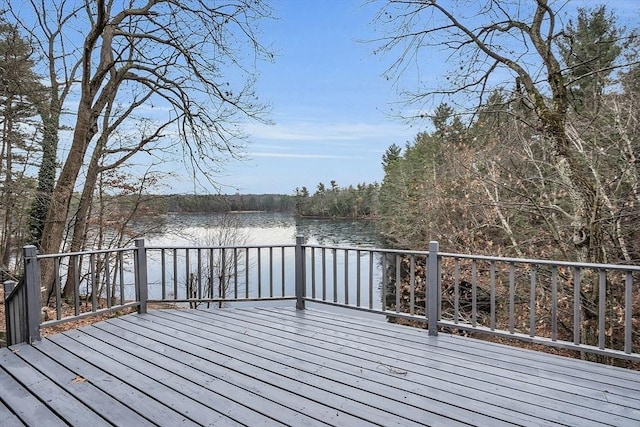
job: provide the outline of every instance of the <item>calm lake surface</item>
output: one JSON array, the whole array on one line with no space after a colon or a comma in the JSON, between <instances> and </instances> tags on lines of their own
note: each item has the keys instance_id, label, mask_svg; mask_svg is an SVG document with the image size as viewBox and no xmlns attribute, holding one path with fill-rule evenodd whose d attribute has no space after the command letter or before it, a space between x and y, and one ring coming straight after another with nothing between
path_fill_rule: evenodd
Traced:
<instances>
[{"instance_id":1,"label":"calm lake surface","mask_svg":"<svg viewBox=\"0 0 640 427\"><path fill-rule=\"evenodd\" d=\"M372 222L368 220L336 220L297 218L293 214L243 212L227 214L214 214L168 215L158 233L146 234L145 244L149 247L201 246L293 245L298 235L303 236L306 244L343 247L382 248L383 243ZM330 301L354 303L358 294L364 305L373 300L373 308L380 308L382 299L381 292L382 273L380 255L367 252L339 251L307 251L307 296L324 296ZM249 297L293 295L294 251L291 247L285 251L276 250L271 253L267 250L251 252L241 262L254 276L238 275L240 295ZM171 297L171 282L186 283L198 268L196 254L188 256L190 267L184 268L184 255L174 261L169 253L163 255L158 251L148 250L148 272L150 298L158 298L163 291L161 273L164 269L165 295ZM176 287L177 298L184 298L187 291ZM283 258L285 268L268 269L269 264L280 265ZM257 273L256 265L261 265L261 274ZM181 265L174 269L172 263ZM325 268L323 277L323 255ZM360 282L360 293L356 284ZM207 265L206 259L201 264Z\"/></svg>"},{"instance_id":2,"label":"calm lake surface","mask_svg":"<svg viewBox=\"0 0 640 427\"><path fill-rule=\"evenodd\" d=\"M294 244L297 235L304 236L307 244L351 246L382 247L383 243L372 222L368 220L340 220L297 218L292 214L282 213L242 212L241 213L219 214L171 214L167 216L161 232L149 235L145 238L147 245L158 246L209 244L225 244L221 240L238 240L230 243L263 245ZM213 243L207 240L219 240ZM230 232L236 236L230 236Z\"/></svg>"}]
</instances>

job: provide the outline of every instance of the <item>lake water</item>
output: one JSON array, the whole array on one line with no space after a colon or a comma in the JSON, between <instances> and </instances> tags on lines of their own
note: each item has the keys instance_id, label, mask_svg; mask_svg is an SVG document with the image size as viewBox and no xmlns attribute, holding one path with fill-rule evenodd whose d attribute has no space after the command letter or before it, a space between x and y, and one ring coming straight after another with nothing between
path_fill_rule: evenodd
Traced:
<instances>
[{"instance_id":1,"label":"lake water","mask_svg":"<svg viewBox=\"0 0 640 427\"><path fill-rule=\"evenodd\" d=\"M367 220L336 220L297 218L291 214L267 213L233 213L223 214L167 215L159 232L145 235L145 244L149 247L207 246L294 245L297 236L303 236L306 244L313 245L371 248L382 248L383 244L372 222ZM307 251L307 296L324 297L329 301L355 303L357 298L361 300L363 307L372 302L373 308L380 308L382 299L381 285L382 279L382 265L380 255L367 252L313 249ZM293 295L294 257L293 247L285 250L253 250L245 254L241 250L241 272L229 270L225 276L235 276L225 292L233 292L235 288L239 289L239 295L252 298L270 296ZM162 294L184 299L189 291L182 284L196 281L199 288L203 287L202 282L215 275L201 273L215 256L215 265L220 264L220 255L212 252L164 253L148 250L148 274L150 297L157 298ZM221 291L211 291L215 298Z\"/></svg>"},{"instance_id":2,"label":"lake water","mask_svg":"<svg viewBox=\"0 0 640 427\"><path fill-rule=\"evenodd\" d=\"M351 246L382 247L382 242L372 222L368 220L317 219L297 218L293 214L281 213L243 212L226 214L172 214L165 217L161 232L148 235L145 239L148 245L156 246L234 243L256 245L294 244L297 235L305 236L305 242L310 244ZM227 242L220 242L221 238L226 235ZM229 236L229 231L233 231L235 237ZM235 239L237 242L228 242Z\"/></svg>"}]
</instances>

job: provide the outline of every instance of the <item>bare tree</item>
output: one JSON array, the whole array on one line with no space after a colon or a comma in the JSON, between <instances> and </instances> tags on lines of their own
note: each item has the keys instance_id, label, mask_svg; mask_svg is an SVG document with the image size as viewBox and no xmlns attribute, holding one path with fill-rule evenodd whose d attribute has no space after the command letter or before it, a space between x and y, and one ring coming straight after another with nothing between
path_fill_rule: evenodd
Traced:
<instances>
[{"instance_id":1,"label":"bare tree","mask_svg":"<svg viewBox=\"0 0 640 427\"><path fill-rule=\"evenodd\" d=\"M78 95L72 139L52 195L42 233L42 251L46 253L56 252L61 249L68 218L71 198L88 155L99 157L109 150L109 136L116 128L140 133L137 143L125 148L117 147L123 161L144 150L147 144L163 136L182 143L184 157L192 167L206 173L218 163L239 155L243 135L238 124L247 118L261 120L265 110L253 91L255 60L271 58L268 51L257 39L255 29L256 20L270 16L268 7L259 0L233 0L223 3L200 0L175 1L171 0L120 1L116 0L85 1L79 9L63 0L55 2L56 13L47 14L50 4L36 4L34 0L26 14L36 14L40 31L58 37L44 58L51 64L61 55L60 50L72 51L77 62L70 61L65 75L73 86L72 92ZM141 133L132 124L136 114L150 116L152 127ZM45 283L50 293L52 276L43 269ZM15 11L15 16L23 23L28 21ZM16 11L27 9L16 5Z\"/></svg>"},{"instance_id":2,"label":"bare tree","mask_svg":"<svg viewBox=\"0 0 640 427\"><path fill-rule=\"evenodd\" d=\"M245 251L232 248L246 245L248 238L247 232L243 230L244 224L241 217L232 213L225 213L217 216L212 228L208 228L203 236L192 236L199 246L219 247L223 249L209 249L208 254L208 260L203 272L204 278L203 288L201 292L203 298L234 298L231 287L233 281L237 279L238 275L242 277L249 261L245 256ZM199 293L198 285L192 276L188 280L188 295L192 298L197 298ZM197 307L200 303L190 303L193 308ZM217 307L223 307L223 302L219 302ZM212 305L206 302L207 309ZM243 286L249 286L246 282ZM244 289L238 289L239 293Z\"/></svg>"},{"instance_id":3,"label":"bare tree","mask_svg":"<svg viewBox=\"0 0 640 427\"><path fill-rule=\"evenodd\" d=\"M569 68L563 63L557 42L564 35L564 27L559 19L562 6L546 0L519 1L441 2L430 0L387 0L376 20L387 31L386 35L378 39L379 50L395 57L387 73L390 78L407 73L411 64L421 64L424 57L434 50L446 50L450 55L447 60L453 66L442 85L428 86L421 84L413 91L405 92L406 100L421 107L418 116L424 114L424 108L430 100L446 99L475 111L483 104L496 86L512 88L511 98L518 100L527 113L519 115L517 110L512 111L520 121L527 124L550 142L557 173L566 185L572 204L571 214L573 231L571 241L577 260L599 262L608 261L604 243L603 214L606 202L603 198L606 188L591 166L589 154L583 149L586 145L571 119L572 94L569 88L575 85L575 69L582 64L577 62ZM627 68L631 62L607 64L607 75L615 68ZM418 76L421 82L433 80ZM469 108L469 98L476 100Z\"/></svg>"}]
</instances>

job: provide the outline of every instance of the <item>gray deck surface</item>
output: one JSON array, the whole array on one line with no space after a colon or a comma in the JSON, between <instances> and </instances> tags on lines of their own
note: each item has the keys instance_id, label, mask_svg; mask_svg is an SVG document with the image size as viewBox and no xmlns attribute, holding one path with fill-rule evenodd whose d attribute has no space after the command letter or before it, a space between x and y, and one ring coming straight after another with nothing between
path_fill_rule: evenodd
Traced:
<instances>
[{"instance_id":1,"label":"gray deck surface","mask_svg":"<svg viewBox=\"0 0 640 427\"><path fill-rule=\"evenodd\" d=\"M144 315L131 314L46 338L36 346L23 345L0 349L0 425L56 426L235 425L260 426L276 425L395 426L505 425L640 426L640 372L611 367L444 334L430 338L425 331L370 319L316 310L298 311L288 308L214 310L157 310Z\"/></svg>"}]
</instances>

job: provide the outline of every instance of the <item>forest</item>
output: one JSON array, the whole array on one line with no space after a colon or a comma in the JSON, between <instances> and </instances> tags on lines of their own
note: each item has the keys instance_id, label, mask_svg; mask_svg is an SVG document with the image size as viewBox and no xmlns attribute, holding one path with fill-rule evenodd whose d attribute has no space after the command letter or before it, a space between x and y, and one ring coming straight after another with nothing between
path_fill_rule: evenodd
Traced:
<instances>
[{"instance_id":1,"label":"forest","mask_svg":"<svg viewBox=\"0 0 640 427\"><path fill-rule=\"evenodd\" d=\"M394 246L425 250L433 239L446 251L522 258L563 260L585 263L640 264L640 138L639 131L640 61L637 27L628 28L618 23L618 17L604 6L578 9L573 18L563 21L560 4L545 1L492 3L466 3L467 11L457 3L409 1L390 1L377 19L393 29L381 38L379 52L393 58L387 77L399 79L411 66L427 62L429 50L441 48L451 53L451 70L440 87L428 81L406 89L406 101L419 119L430 119L433 129L417 134L411 142L391 144L381 160L385 173L378 197L377 221L380 230ZM564 272L561 279L574 286L580 282L580 293L571 297L570 291L560 291L556 317L550 313L549 301L536 300L536 307L515 311L519 322L534 310L540 329L548 329L552 317L561 325L566 340L579 328L582 343L594 344L598 333L603 333L611 346L618 348L626 341L637 348L640 307L636 273L624 280L614 276L606 278L606 287L599 287L597 274L585 272L581 278ZM463 284L474 283L476 274L492 277L491 267L457 269ZM539 294L553 294L548 281L535 276L533 265L530 279ZM477 310L489 301L493 288L478 286ZM406 312L407 282L408 269L402 282L401 311ZM624 336L623 318L632 319L633 331ZM611 319L609 328L599 327L596 320ZM446 277L441 286L451 289L452 277ZM505 293L502 289L495 298L504 302ZM431 16L430 25L423 25L425 16ZM580 312L570 305L579 300ZM414 292L425 292L419 285Z\"/></svg>"}]
</instances>

